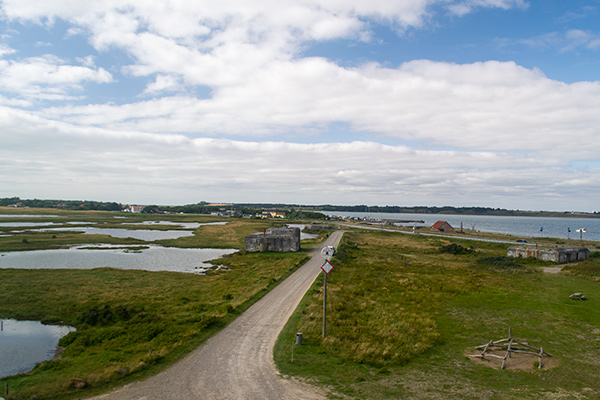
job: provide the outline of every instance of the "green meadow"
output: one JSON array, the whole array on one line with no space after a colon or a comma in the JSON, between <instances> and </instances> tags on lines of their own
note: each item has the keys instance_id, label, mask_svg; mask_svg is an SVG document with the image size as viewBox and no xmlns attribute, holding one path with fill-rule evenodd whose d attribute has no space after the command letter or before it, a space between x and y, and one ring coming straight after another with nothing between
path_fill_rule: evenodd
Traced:
<instances>
[{"instance_id":1,"label":"green meadow","mask_svg":"<svg viewBox=\"0 0 600 400\"><path fill-rule=\"evenodd\" d=\"M600 373L600 257L594 252L590 260L567 266L560 274L545 273L542 269L555 264L529 260L515 260L504 258L508 245L429 236L371 232L347 232L332 262L335 268L327 280L328 295L327 336L322 338L323 279L317 280L281 334L275 352L276 364L283 374L298 377L326 388L331 399L597 399ZM542 358L542 369L536 368L539 358L527 355L508 359L504 370L499 369L500 363L494 358L479 359L468 355L479 354L473 347L508 337L509 327L513 338L544 350L553 356ZM292 362L291 349L297 332L303 332L303 344L295 347ZM575 292L584 293L588 300L575 302L568 297Z\"/></svg>"}]
</instances>

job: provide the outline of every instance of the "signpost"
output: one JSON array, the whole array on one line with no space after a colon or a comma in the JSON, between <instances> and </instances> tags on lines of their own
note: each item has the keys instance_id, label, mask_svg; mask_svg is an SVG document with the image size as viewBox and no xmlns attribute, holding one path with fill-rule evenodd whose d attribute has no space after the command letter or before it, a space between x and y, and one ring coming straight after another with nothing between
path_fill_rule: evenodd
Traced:
<instances>
[{"instance_id":1,"label":"signpost","mask_svg":"<svg viewBox=\"0 0 600 400\"><path fill-rule=\"evenodd\" d=\"M327 288L327 278L328 274L332 271L334 267L329 261L335 253L335 248L332 246L327 246L322 249L321 254L326 261L321 268L323 270L324 274L323 311L323 328L322 335L324 339L326 336L326 320Z\"/></svg>"},{"instance_id":2,"label":"signpost","mask_svg":"<svg viewBox=\"0 0 600 400\"><path fill-rule=\"evenodd\" d=\"M583 244L582 237L583 233L587 233L587 232L586 228L580 228L575 231L580 233L580 240Z\"/></svg>"}]
</instances>

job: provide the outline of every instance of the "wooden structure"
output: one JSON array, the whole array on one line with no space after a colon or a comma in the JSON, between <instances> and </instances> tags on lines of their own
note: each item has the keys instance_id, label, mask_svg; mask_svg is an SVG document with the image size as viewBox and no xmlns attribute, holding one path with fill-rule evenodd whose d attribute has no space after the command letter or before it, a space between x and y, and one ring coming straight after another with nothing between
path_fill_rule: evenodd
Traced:
<instances>
[{"instance_id":1,"label":"wooden structure","mask_svg":"<svg viewBox=\"0 0 600 400\"><path fill-rule=\"evenodd\" d=\"M493 357L503 359L501 369L504 369L507 359L511 357L511 353L523 353L532 355L538 357L538 368L542 369L542 357L545 355L549 357L553 357L549 353L545 352L542 347L538 348L516 340L512 336L511 328L509 328L508 338L503 339L496 341L491 340L491 341L485 344L475 347L475 349L482 349L481 354L469 355L471 357L479 357L483 358L488 357ZM504 357L493 354L486 354L486 352L499 349L502 350L506 350Z\"/></svg>"}]
</instances>

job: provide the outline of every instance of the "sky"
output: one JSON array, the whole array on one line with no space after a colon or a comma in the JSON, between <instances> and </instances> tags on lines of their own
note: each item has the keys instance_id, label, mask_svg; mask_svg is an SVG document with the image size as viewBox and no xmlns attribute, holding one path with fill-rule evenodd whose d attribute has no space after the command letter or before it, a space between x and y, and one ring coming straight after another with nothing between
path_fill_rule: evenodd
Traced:
<instances>
[{"instance_id":1,"label":"sky","mask_svg":"<svg viewBox=\"0 0 600 400\"><path fill-rule=\"evenodd\" d=\"M208 202L482 207L555 211L600 212L600 0L247 0L196 1L114 0L0 0L0 197L110 201L132 204L176 205Z\"/></svg>"}]
</instances>

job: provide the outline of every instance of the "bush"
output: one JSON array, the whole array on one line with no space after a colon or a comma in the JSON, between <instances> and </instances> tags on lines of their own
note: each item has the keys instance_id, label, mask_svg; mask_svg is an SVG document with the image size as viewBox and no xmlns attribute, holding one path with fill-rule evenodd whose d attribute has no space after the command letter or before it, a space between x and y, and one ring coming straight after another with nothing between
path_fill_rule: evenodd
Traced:
<instances>
[{"instance_id":1,"label":"bush","mask_svg":"<svg viewBox=\"0 0 600 400\"><path fill-rule=\"evenodd\" d=\"M475 249L472 247L466 248L458 244L453 243L448 245L447 245L440 248L440 252L443 253L447 253L457 255L470 254L475 253Z\"/></svg>"},{"instance_id":2,"label":"bush","mask_svg":"<svg viewBox=\"0 0 600 400\"><path fill-rule=\"evenodd\" d=\"M500 271L525 272L530 272L530 270L524 266L516 262L513 258L505 256L491 256L489 257L485 257L478 259L476 263L477 267L482 268L491 269Z\"/></svg>"},{"instance_id":3,"label":"bush","mask_svg":"<svg viewBox=\"0 0 600 400\"><path fill-rule=\"evenodd\" d=\"M129 321L133 316L141 311L134 308L121 305L118 306L113 309L108 305L102 306L94 306L81 314L79 318L79 322L92 326L101 325L99 326L105 325L119 321Z\"/></svg>"}]
</instances>

